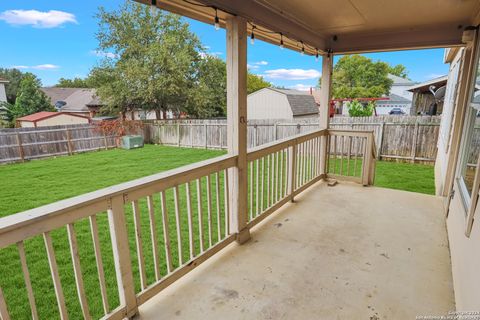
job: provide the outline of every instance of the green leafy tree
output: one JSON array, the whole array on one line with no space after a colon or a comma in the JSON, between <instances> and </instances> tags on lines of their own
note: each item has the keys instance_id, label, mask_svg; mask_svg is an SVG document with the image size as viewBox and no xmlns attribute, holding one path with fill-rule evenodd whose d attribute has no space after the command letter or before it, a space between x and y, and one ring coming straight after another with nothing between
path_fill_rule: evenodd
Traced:
<instances>
[{"instance_id":1,"label":"green leafy tree","mask_svg":"<svg viewBox=\"0 0 480 320\"><path fill-rule=\"evenodd\" d=\"M271 83L267 81L265 81L263 77L249 72L247 76L247 93L249 94L264 88L268 87L272 87Z\"/></svg>"},{"instance_id":2,"label":"green leafy tree","mask_svg":"<svg viewBox=\"0 0 480 320\"><path fill-rule=\"evenodd\" d=\"M70 88L89 88L92 86L89 84L89 80L88 78L84 79L77 77L76 77L72 79L60 78L55 86L55 87Z\"/></svg>"},{"instance_id":3,"label":"green leafy tree","mask_svg":"<svg viewBox=\"0 0 480 320\"><path fill-rule=\"evenodd\" d=\"M408 79L408 71L404 65L400 64L397 65L389 67L389 73L405 79Z\"/></svg>"},{"instance_id":4,"label":"green leafy tree","mask_svg":"<svg viewBox=\"0 0 480 320\"><path fill-rule=\"evenodd\" d=\"M0 68L0 78L3 78L10 82L6 86L6 90L7 102L10 104L14 104L17 97L17 93L20 87L20 83L27 73L22 73L20 70L12 68L11 69L7 68Z\"/></svg>"},{"instance_id":5,"label":"green leafy tree","mask_svg":"<svg viewBox=\"0 0 480 320\"><path fill-rule=\"evenodd\" d=\"M364 105L357 100L353 100L347 104L348 112L351 117L357 117L372 116L374 111L374 105L371 101L366 105Z\"/></svg>"},{"instance_id":6,"label":"green leafy tree","mask_svg":"<svg viewBox=\"0 0 480 320\"><path fill-rule=\"evenodd\" d=\"M200 53L202 49L200 41L189 29L189 25L176 15L158 10L152 12L149 7L129 0L116 11L107 12L104 8L100 8L97 17L99 21L99 31L97 35L99 50L115 53L109 57L105 58L98 70L92 70L97 74L96 78L109 79L110 81L99 84L97 92L109 110L125 111L139 107L156 111L158 118L161 112L171 109L185 112L189 92L195 85L197 78L197 66L201 61Z\"/></svg>"},{"instance_id":7,"label":"green leafy tree","mask_svg":"<svg viewBox=\"0 0 480 320\"><path fill-rule=\"evenodd\" d=\"M346 55L339 59L333 69L332 84L332 93L334 98L349 98L372 97L379 97L384 95L388 95L393 81L387 77L391 67L387 63L379 61L375 62L365 56L357 55Z\"/></svg>"},{"instance_id":8,"label":"green leafy tree","mask_svg":"<svg viewBox=\"0 0 480 320\"><path fill-rule=\"evenodd\" d=\"M16 118L31 114L42 111L55 111L54 107L51 104L48 97L40 90L41 84L40 80L31 74L26 74L20 83L20 87L17 93L16 101L14 105L11 110L11 117L14 121Z\"/></svg>"}]
</instances>

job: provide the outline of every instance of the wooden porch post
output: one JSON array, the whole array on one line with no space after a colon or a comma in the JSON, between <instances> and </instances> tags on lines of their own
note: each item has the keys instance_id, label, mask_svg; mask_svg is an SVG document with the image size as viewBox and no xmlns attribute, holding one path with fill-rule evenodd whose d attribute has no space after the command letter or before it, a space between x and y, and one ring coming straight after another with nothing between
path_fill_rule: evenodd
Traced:
<instances>
[{"instance_id":1,"label":"wooden porch post","mask_svg":"<svg viewBox=\"0 0 480 320\"><path fill-rule=\"evenodd\" d=\"M226 57L227 69L227 142L229 154L238 156L238 163L236 167L229 170L229 190L231 190L230 205L230 230L237 234L237 242L241 244L244 243L250 239L250 233L246 225L248 221L247 204L247 186L248 180L247 173L248 169L247 162L247 92L246 84L247 68L247 22L243 17L235 16L227 19L226 23L227 37L227 57Z\"/></svg>"},{"instance_id":2,"label":"wooden porch post","mask_svg":"<svg viewBox=\"0 0 480 320\"><path fill-rule=\"evenodd\" d=\"M329 127L330 108L331 90L331 86L333 67L333 54L329 54L322 57L322 66L321 89L320 104L319 117L320 115L319 123L321 129L328 129ZM328 135L326 135L321 138L320 160L321 174L327 175L327 155L328 157L327 147Z\"/></svg>"}]
</instances>

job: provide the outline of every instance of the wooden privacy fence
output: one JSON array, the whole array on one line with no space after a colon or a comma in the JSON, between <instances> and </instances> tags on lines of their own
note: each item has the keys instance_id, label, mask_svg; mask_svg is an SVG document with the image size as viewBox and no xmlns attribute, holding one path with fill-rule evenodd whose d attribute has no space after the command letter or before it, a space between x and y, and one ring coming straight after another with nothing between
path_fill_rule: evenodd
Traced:
<instances>
[{"instance_id":1,"label":"wooden privacy fence","mask_svg":"<svg viewBox=\"0 0 480 320\"><path fill-rule=\"evenodd\" d=\"M373 131L378 158L386 160L395 159L416 162L434 162L436 158L437 144L440 122L440 116L378 116L374 117L351 118L347 117L336 117L332 119L330 125L332 129L364 131ZM173 121L150 121L145 126L145 137L148 142L166 145L200 148L227 148L227 129L226 120L185 120ZM293 123L289 122L269 120L248 120L248 148L253 148L268 143L293 136L297 134L312 132L318 128L318 119L311 119ZM352 148L358 148L354 144Z\"/></svg>"},{"instance_id":2,"label":"wooden privacy fence","mask_svg":"<svg viewBox=\"0 0 480 320\"><path fill-rule=\"evenodd\" d=\"M37 128L4 129L0 131L0 163L20 162L22 161L47 157L63 155L71 155L76 153L102 149L107 149L117 147L116 136L108 135L104 134L95 127L90 125L82 125L80 126L61 126Z\"/></svg>"}]
</instances>

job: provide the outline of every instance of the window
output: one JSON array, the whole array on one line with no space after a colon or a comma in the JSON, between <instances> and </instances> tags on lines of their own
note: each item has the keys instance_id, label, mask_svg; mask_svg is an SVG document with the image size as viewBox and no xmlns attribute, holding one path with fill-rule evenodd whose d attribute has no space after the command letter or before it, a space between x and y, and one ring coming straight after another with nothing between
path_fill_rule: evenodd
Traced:
<instances>
[{"instance_id":1,"label":"window","mask_svg":"<svg viewBox=\"0 0 480 320\"><path fill-rule=\"evenodd\" d=\"M472 192L474 185L475 173L477 169L477 165L480 147L480 128L477 128L480 124L480 70L477 60L477 69L475 77L475 84L472 96L466 111L465 121L461 146L461 154L458 171L458 180L459 186L466 212L468 212L472 203Z\"/></svg>"}]
</instances>

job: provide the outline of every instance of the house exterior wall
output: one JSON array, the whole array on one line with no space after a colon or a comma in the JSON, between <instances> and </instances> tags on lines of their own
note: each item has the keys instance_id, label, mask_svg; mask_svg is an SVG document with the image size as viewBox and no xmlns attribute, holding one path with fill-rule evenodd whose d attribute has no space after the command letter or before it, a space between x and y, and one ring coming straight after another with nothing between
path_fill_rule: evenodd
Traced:
<instances>
[{"instance_id":1,"label":"house exterior wall","mask_svg":"<svg viewBox=\"0 0 480 320\"><path fill-rule=\"evenodd\" d=\"M407 116L410 112L411 103L402 103L398 102L400 103L385 104L377 105L376 107L376 111L377 115L388 115L390 111L394 108L399 108L403 111L404 111Z\"/></svg>"},{"instance_id":2,"label":"house exterior wall","mask_svg":"<svg viewBox=\"0 0 480 320\"><path fill-rule=\"evenodd\" d=\"M449 202L449 197L445 197L445 202L448 206L448 214L446 222L451 259L452 273L456 307L457 311L465 311L480 310L480 234L480 219L474 220L472 230L469 236L465 235L468 218L467 209L455 177L453 185L453 198ZM462 104L455 105L457 101L462 101L466 94L470 97L469 90L459 89L460 73L461 75L465 50L461 50L450 62L450 68L448 80L450 84L447 88L445 99L445 108L440 127L437 158L435 168L436 192L445 196L450 190L444 190L446 176L458 171L447 161L455 161L450 153L462 148L453 147L453 138L463 131L463 125L454 126L452 120L466 112ZM480 217L480 207L476 200L476 217ZM471 67L476 68L474 62Z\"/></svg>"},{"instance_id":3,"label":"house exterior wall","mask_svg":"<svg viewBox=\"0 0 480 320\"><path fill-rule=\"evenodd\" d=\"M0 83L0 103L5 102L7 101L5 85L4 83Z\"/></svg>"},{"instance_id":4,"label":"house exterior wall","mask_svg":"<svg viewBox=\"0 0 480 320\"><path fill-rule=\"evenodd\" d=\"M30 128L35 126L36 125L32 122L28 121L18 121L18 122L20 126L20 127L25 128Z\"/></svg>"},{"instance_id":5,"label":"house exterior wall","mask_svg":"<svg viewBox=\"0 0 480 320\"><path fill-rule=\"evenodd\" d=\"M391 90L390 88L390 93L392 93L405 98L411 101L413 97L413 93L408 91L407 91L410 87L411 86L396 85L392 85Z\"/></svg>"},{"instance_id":6,"label":"house exterior wall","mask_svg":"<svg viewBox=\"0 0 480 320\"><path fill-rule=\"evenodd\" d=\"M248 120L267 119L282 119L293 120L293 115L286 95L269 89L263 89L247 96L247 114Z\"/></svg>"}]
</instances>

